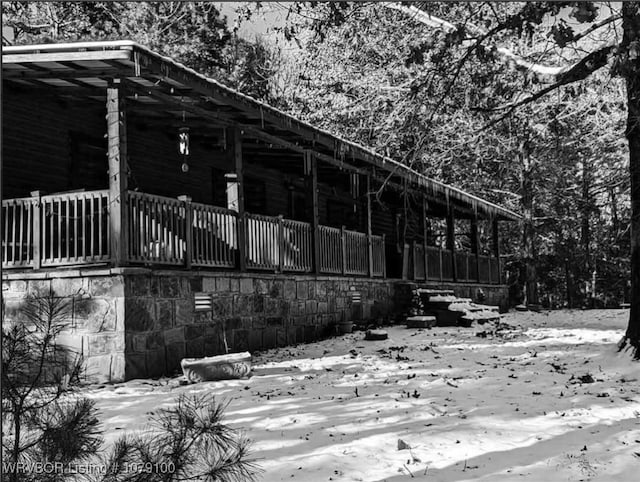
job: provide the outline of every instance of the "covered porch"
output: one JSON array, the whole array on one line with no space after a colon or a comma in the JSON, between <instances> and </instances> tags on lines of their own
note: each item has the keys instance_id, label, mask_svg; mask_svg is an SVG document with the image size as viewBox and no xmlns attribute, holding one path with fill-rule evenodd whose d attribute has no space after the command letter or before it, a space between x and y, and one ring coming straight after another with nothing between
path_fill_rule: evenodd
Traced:
<instances>
[{"instance_id":1,"label":"covered porch","mask_svg":"<svg viewBox=\"0 0 640 482\"><path fill-rule=\"evenodd\" d=\"M3 51L5 138L2 264L5 269L41 270L82 265L135 266L180 269L204 269L408 279L428 282L501 283L499 222L519 219L515 213L425 177L403 165L302 122L215 82L177 63L128 41L80 44L10 47Z\"/></svg>"}]
</instances>

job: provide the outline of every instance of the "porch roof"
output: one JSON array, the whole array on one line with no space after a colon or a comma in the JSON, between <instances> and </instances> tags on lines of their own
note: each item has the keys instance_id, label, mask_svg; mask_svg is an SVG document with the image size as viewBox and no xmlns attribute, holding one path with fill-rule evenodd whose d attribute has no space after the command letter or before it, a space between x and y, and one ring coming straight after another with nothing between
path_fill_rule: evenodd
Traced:
<instances>
[{"instance_id":1,"label":"porch roof","mask_svg":"<svg viewBox=\"0 0 640 482\"><path fill-rule=\"evenodd\" d=\"M241 93L132 41L113 41L34 45L4 47L2 53L3 79L29 86L45 86L73 95L104 98L103 90L108 86L110 79L121 79L142 97L135 96L138 102L155 108L160 107L176 116L185 112L211 120L221 125L238 125L248 136L297 152L314 151L319 159L346 170L372 174L380 179L401 184L406 180L415 189L438 203L452 203L463 209L503 220L519 220L521 215L457 188L427 177L398 161L300 120L275 108Z\"/></svg>"}]
</instances>

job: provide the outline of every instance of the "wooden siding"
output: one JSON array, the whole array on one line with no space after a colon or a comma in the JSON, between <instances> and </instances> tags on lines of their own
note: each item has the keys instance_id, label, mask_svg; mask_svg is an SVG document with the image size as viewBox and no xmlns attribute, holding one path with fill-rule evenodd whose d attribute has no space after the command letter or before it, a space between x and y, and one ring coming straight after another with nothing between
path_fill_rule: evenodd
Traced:
<instances>
[{"instance_id":1,"label":"wooden siding","mask_svg":"<svg viewBox=\"0 0 640 482\"><path fill-rule=\"evenodd\" d=\"M79 175L73 173L72 145L81 140L84 134L88 140L103 138L106 128L104 102L86 101L73 103L54 96L48 90L24 90L10 87L8 83L3 83L2 113L3 117L3 195L5 199L28 196L32 190L41 190L50 193L82 188L93 189L107 187L107 166L106 149L103 166L95 166L89 170L93 173L88 176L88 169L78 167L86 185L74 185L74 177L77 183L83 183ZM99 162L99 158L92 155L93 162Z\"/></svg>"}]
</instances>

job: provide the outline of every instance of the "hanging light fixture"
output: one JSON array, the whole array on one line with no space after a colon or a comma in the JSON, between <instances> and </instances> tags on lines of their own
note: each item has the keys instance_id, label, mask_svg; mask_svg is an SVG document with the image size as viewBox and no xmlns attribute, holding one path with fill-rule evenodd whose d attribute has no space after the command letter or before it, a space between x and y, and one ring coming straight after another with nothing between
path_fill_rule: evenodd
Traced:
<instances>
[{"instance_id":1,"label":"hanging light fixture","mask_svg":"<svg viewBox=\"0 0 640 482\"><path fill-rule=\"evenodd\" d=\"M181 126L178 131L178 142L179 152L182 157L182 161L183 161L181 166L182 172L189 172L189 166L187 162L188 157L190 153L190 128L186 126ZM185 122L185 113L183 109L183 125Z\"/></svg>"}]
</instances>

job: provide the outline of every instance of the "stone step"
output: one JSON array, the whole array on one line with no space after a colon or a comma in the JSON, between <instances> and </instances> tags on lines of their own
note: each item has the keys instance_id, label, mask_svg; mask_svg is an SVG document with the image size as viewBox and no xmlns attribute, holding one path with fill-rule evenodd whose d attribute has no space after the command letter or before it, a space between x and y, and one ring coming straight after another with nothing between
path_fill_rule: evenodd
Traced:
<instances>
[{"instance_id":1,"label":"stone step","mask_svg":"<svg viewBox=\"0 0 640 482\"><path fill-rule=\"evenodd\" d=\"M422 296L434 296L438 295L443 296L454 296L454 292L453 290L443 289L433 289L419 288L421 289L417 289L418 294Z\"/></svg>"},{"instance_id":2,"label":"stone step","mask_svg":"<svg viewBox=\"0 0 640 482\"><path fill-rule=\"evenodd\" d=\"M476 303L470 302L464 301L466 302L454 302L449 305L449 310L462 311L474 312L483 311L488 311L499 312L499 307L497 306L484 305Z\"/></svg>"},{"instance_id":3,"label":"stone step","mask_svg":"<svg viewBox=\"0 0 640 482\"><path fill-rule=\"evenodd\" d=\"M456 326L460 317L463 315L463 312L453 311L446 309L430 309L432 310L427 310L426 315L435 316L437 321L437 326Z\"/></svg>"},{"instance_id":4,"label":"stone step","mask_svg":"<svg viewBox=\"0 0 640 482\"><path fill-rule=\"evenodd\" d=\"M428 316L425 315L421 316L411 316L406 319L406 324L407 328L431 328L436 325L437 321L436 316Z\"/></svg>"},{"instance_id":5,"label":"stone step","mask_svg":"<svg viewBox=\"0 0 640 482\"><path fill-rule=\"evenodd\" d=\"M374 341L385 340L388 338L388 334L385 330L373 329L371 330L367 330L365 334L365 340Z\"/></svg>"},{"instance_id":6,"label":"stone step","mask_svg":"<svg viewBox=\"0 0 640 482\"><path fill-rule=\"evenodd\" d=\"M501 316L500 314L493 311L488 311L484 311L468 312L463 315L462 318L466 318L480 322L480 324L484 323L488 321L493 321L500 320Z\"/></svg>"}]
</instances>

